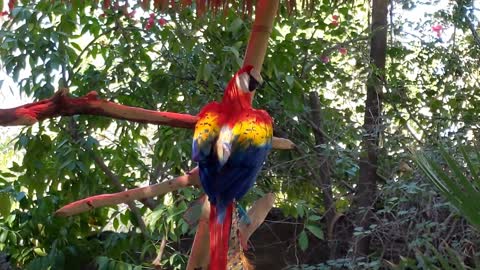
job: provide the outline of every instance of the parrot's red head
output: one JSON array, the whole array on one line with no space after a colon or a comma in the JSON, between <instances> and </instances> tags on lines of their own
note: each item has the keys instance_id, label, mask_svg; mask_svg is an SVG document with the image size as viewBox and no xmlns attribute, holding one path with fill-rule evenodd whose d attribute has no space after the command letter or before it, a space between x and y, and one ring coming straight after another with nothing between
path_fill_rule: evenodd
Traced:
<instances>
[{"instance_id":1,"label":"parrot's red head","mask_svg":"<svg viewBox=\"0 0 480 270\"><path fill-rule=\"evenodd\" d=\"M224 95L222 102L230 104L235 107L239 106L241 108L251 108L251 104L254 92L257 88L262 82L262 79L260 74L252 65L248 65L241 68L234 76L230 81L225 90Z\"/></svg>"}]
</instances>

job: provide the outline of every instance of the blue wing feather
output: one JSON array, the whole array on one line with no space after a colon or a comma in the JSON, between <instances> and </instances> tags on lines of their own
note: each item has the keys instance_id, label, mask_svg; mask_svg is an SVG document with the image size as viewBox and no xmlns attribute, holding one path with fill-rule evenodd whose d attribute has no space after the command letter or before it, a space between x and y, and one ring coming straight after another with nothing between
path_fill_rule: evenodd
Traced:
<instances>
[{"instance_id":1,"label":"blue wing feather","mask_svg":"<svg viewBox=\"0 0 480 270\"><path fill-rule=\"evenodd\" d=\"M200 177L202 185L209 198L210 202L216 205L219 212L219 218L223 217L224 211L223 211L230 202L241 199L253 185L267 155L271 145L267 145L260 147L251 146L245 149L234 151L225 165L221 166L214 154L207 160L199 162L200 173Z\"/></svg>"}]
</instances>

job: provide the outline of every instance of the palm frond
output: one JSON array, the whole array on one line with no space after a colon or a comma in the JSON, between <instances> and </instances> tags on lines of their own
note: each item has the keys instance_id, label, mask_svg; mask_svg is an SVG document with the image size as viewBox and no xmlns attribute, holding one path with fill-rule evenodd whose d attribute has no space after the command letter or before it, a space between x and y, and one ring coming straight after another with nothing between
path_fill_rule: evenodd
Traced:
<instances>
[{"instance_id":1,"label":"palm frond","mask_svg":"<svg viewBox=\"0 0 480 270\"><path fill-rule=\"evenodd\" d=\"M427 157L421 152L411 150L413 158L421 170L427 177L427 178L441 193L452 204L461 212L464 217L476 227L480 230L480 184L478 174L474 164L465 149L461 149L462 156L466 165L464 166L442 147L440 147L440 153L449 170L442 168L437 161Z\"/></svg>"}]
</instances>

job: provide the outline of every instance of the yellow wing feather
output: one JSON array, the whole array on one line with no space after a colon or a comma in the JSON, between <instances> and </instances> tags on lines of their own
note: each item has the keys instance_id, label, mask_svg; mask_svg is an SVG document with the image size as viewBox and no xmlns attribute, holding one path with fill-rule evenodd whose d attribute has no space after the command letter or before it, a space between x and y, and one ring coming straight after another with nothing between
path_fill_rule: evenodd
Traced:
<instances>
[{"instance_id":1,"label":"yellow wing feather","mask_svg":"<svg viewBox=\"0 0 480 270\"><path fill-rule=\"evenodd\" d=\"M261 146L271 143L273 132L272 126L270 121L267 122L261 115L254 113L249 113L241 120L237 122L234 126L232 130L233 135L241 146L250 146L248 145Z\"/></svg>"}]
</instances>

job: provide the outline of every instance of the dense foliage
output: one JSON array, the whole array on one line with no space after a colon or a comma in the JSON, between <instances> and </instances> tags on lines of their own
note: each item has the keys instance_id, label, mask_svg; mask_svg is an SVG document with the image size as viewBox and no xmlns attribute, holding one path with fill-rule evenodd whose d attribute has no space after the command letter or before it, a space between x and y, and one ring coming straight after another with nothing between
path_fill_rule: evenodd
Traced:
<instances>
[{"instance_id":1,"label":"dense foliage","mask_svg":"<svg viewBox=\"0 0 480 270\"><path fill-rule=\"evenodd\" d=\"M255 96L255 106L266 109L275 119L275 135L290 138L299 146L296 151L273 151L255 187L242 203L248 204L270 190L277 194L276 205L295 227L291 249L304 255L320 239L340 242L336 253L320 249L322 260L310 261L301 257L286 263L293 269L304 263L304 269L325 269L338 266L371 269L382 267L445 268L444 255L454 264L473 266L478 252L478 233L436 192L412 162L408 148L437 153L438 143L444 143L452 153L462 144L471 152L478 139L480 41L478 37L479 11L472 0L433 1L439 5L426 5L421 1L402 0L390 2L387 60L383 92L384 112L378 129L382 134L377 173L382 179L373 207L377 222L368 228L357 228L352 220L354 191L358 180L366 83L372 73L369 56L369 1L319 1L313 10L292 14L282 5L270 42L262 73L265 83ZM0 178L0 251L11 256L12 265L28 269L87 269L133 269L151 268L163 238L168 240L161 264L170 269L184 269L194 230L181 218L189 204L199 196L199 189L187 188L152 201L157 205L153 210L141 203L136 204L140 214L125 206L99 209L70 218L55 217L52 213L67 203L96 194L118 191L108 171L117 176L126 188L159 182L181 174L193 167L190 158L190 130L148 125L91 116L75 116L47 120L21 130L10 145L10 137L1 146L2 152ZM107 8L97 1L43 1L20 1L10 13L1 17L0 44L1 66L15 83L14 90L33 100L48 98L59 88L68 87L72 96L81 96L94 89L102 97L122 104L150 109L195 114L207 102L221 97L223 88L234 72L240 67L250 31L251 19L232 10L197 18L193 8L162 14L152 9L145 10L137 4L126 7L127 1L115 1ZM330 176L338 223L329 226L323 217L326 209L319 182L315 180L325 159L330 163ZM366 257L357 258L349 245L350 237L372 235L372 254ZM319 95L322 122L312 120L311 92ZM314 135L320 130L326 140L319 144ZM98 159L107 165L107 171L98 166ZM480 160L472 159L473 166L480 164Z\"/></svg>"}]
</instances>

